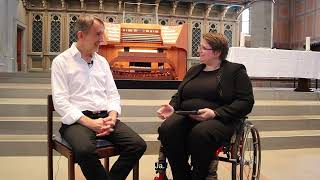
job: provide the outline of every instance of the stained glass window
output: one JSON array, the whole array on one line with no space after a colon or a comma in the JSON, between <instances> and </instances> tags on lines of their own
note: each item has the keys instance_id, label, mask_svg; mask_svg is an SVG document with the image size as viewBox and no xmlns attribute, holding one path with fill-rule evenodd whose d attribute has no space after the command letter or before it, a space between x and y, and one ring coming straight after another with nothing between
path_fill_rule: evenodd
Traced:
<instances>
[{"instance_id":1,"label":"stained glass window","mask_svg":"<svg viewBox=\"0 0 320 180\"><path fill-rule=\"evenodd\" d=\"M208 32L212 32L217 33L218 31L218 23L216 22L209 22L208 25L208 30L209 28Z\"/></svg>"},{"instance_id":2,"label":"stained glass window","mask_svg":"<svg viewBox=\"0 0 320 180\"><path fill-rule=\"evenodd\" d=\"M106 16L105 21L108 23L118 23L117 16Z\"/></svg>"},{"instance_id":3,"label":"stained glass window","mask_svg":"<svg viewBox=\"0 0 320 180\"><path fill-rule=\"evenodd\" d=\"M79 15L70 15L69 18L69 47L71 46L73 42L76 42L76 35L74 30L74 26L76 21L79 17Z\"/></svg>"},{"instance_id":4,"label":"stained glass window","mask_svg":"<svg viewBox=\"0 0 320 180\"><path fill-rule=\"evenodd\" d=\"M141 19L141 23L146 24L152 24L153 22L152 21L152 17L142 17Z\"/></svg>"},{"instance_id":5,"label":"stained glass window","mask_svg":"<svg viewBox=\"0 0 320 180\"><path fill-rule=\"evenodd\" d=\"M176 25L180 25L185 23L185 20L176 20Z\"/></svg>"},{"instance_id":6,"label":"stained glass window","mask_svg":"<svg viewBox=\"0 0 320 180\"><path fill-rule=\"evenodd\" d=\"M124 21L125 19L125 23L135 23L135 19L134 16L128 14L127 16L126 14Z\"/></svg>"},{"instance_id":7,"label":"stained glass window","mask_svg":"<svg viewBox=\"0 0 320 180\"><path fill-rule=\"evenodd\" d=\"M198 48L200 44L201 38L201 22L199 21L194 21L192 24L192 57L199 57Z\"/></svg>"},{"instance_id":8,"label":"stained glass window","mask_svg":"<svg viewBox=\"0 0 320 180\"><path fill-rule=\"evenodd\" d=\"M50 52L60 52L60 47L61 29L61 15L51 15L51 23L50 44Z\"/></svg>"},{"instance_id":9,"label":"stained glass window","mask_svg":"<svg viewBox=\"0 0 320 180\"><path fill-rule=\"evenodd\" d=\"M168 25L169 23L169 19L167 18L160 18L158 23L161 25Z\"/></svg>"},{"instance_id":10,"label":"stained glass window","mask_svg":"<svg viewBox=\"0 0 320 180\"><path fill-rule=\"evenodd\" d=\"M42 37L43 25L43 15L41 14L33 14L32 29L32 52L42 52Z\"/></svg>"},{"instance_id":11,"label":"stained glass window","mask_svg":"<svg viewBox=\"0 0 320 180\"><path fill-rule=\"evenodd\" d=\"M232 45L232 36L233 34L232 29L232 25L230 24L224 24L224 34L228 40L228 46L231 47Z\"/></svg>"}]
</instances>

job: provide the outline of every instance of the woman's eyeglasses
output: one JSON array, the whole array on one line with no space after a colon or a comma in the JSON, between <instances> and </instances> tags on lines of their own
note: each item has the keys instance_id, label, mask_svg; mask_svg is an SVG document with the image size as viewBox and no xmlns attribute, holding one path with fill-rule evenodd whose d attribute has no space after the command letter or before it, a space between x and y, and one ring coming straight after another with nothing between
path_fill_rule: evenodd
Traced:
<instances>
[{"instance_id":1,"label":"woman's eyeglasses","mask_svg":"<svg viewBox=\"0 0 320 180\"><path fill-rule=\"evenodd\" d=\"M211 48L207 48L202 46L198 46L198 50L214 50Z\"/></svg>"}]
</instances>

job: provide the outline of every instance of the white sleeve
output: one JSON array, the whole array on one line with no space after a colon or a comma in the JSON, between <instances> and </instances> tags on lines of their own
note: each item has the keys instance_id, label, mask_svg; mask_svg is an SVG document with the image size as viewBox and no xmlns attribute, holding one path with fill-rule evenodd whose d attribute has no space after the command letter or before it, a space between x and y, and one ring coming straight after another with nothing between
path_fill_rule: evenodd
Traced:
<instances>
[{"instance_id":1,"label":"white sleeve","mask_svg":"<svg viewBox=\"0 0 320 180\"><path fill-rule=\"evenodd\" d=\"M62 117L61 119L62 123L70 125L78 121L83 114L82 112L71 104L69 100L68 82L67 77L65 71L65 67L60 63L54 60L52 63L51 74L51 79L52 93L53 101L55 109Z\"/></svg>"},{"instance_id":2,"label":"white sleeve","mask_svg":"<svg viewBox=\"0 0 320 180\"><path fill-rule=\"evenodd\" d=\"M111 110L118 112L118 115L122 114L121 113L120 96L118 90L114 81L110 67L107 62L106 74L107 73L106 87L107 99L108 106L107 109L109 111L113 111Z\"/></svg>"}]
</instances>

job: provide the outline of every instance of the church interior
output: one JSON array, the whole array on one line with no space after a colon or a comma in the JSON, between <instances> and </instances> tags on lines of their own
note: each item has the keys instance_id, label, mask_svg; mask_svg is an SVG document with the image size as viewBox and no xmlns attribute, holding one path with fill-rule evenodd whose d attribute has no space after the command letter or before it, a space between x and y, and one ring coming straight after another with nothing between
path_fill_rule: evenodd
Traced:
<instances>
[{"instance_id":1,"label":"church interior","mask_svg":"<svg viewBox=\"0 0 320 180\"><path fill-rule=\"evenodd\" d=\"M0 179L13 179L39 180L48 179L47 138L47 96L51 94L51 63L55 57L70 47L76 40L74 29L75 22L82 15L93 15L104 21L105 26L104 41L100 45L98 53L108 61L121 96L121 103L123 111L122 121L137 132L147 143L148 148L140 161L139 180L153 180L156 175L153 164L158 160L159 146L157 130L162 121L154 114L160 105L168 102L189 68L199 63L199 48L202 34L209 32L221 33L227 38L229 48L228 61L244 64L253 85L255 104L248 118L260 132L261 144L261 180L298 180L302 179L313 180L319 179L320 173L317 165L320 160L320 99L318 81L320 73L320 0L0 0L0 162ZM54 151L53 156L53 180L68 179L68 159ZM219 180L231 180L231 165L221 161L218 168ZM59 115L54 114L52 131L57 132L61 124ZM76 163L75 168L75 180L85 180L80 168ZM110 163L115 162L115 157L111 157ZM132 180L131 174L126 180Z\"/></svg>"}]
</instances>

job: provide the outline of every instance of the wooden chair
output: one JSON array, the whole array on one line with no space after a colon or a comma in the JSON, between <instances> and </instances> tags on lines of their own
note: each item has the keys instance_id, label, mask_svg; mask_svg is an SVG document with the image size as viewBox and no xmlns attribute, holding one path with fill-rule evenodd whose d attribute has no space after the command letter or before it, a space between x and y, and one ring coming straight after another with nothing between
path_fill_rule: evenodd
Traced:
<instances>
[{"instance_id":1,"label":"wooden chair","mask_svg":"<svg viewBox=\"0 0 320 180\"><path fill-rule=\"evenodd\" d=\"M52 95L48 95L47 100L47 138L48 144L47 142L48 148L48 180L53 180L53 149L68 159L68 180L75 180L75 169L74 171L75 158L71 148L69 144L59 135L53 135L53 112L55 111L52 99ZM112 143L106 140L97 140L97 145L96 150L101 158L104 158L104 166L107 172L109 170L109 157L119 155L116 149ZM133 180L139 180L139 161L133 169Z\"/></svg>"}]
</instances>

